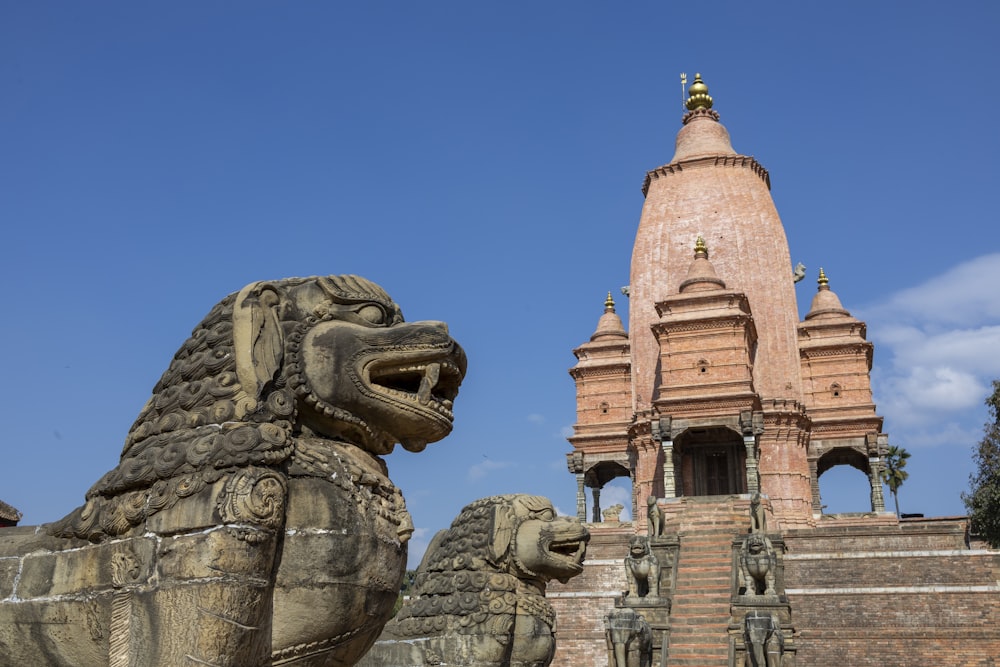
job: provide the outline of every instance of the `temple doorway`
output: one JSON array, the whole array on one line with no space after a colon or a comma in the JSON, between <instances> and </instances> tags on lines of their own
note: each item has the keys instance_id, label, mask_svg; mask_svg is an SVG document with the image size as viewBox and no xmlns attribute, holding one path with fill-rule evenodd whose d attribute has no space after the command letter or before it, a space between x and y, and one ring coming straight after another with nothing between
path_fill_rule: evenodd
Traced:
<instances>
[{"instance_id":1,"label":"temple doorway","mask_svg":"<svg viewBox=\"0 0 1000 667\"><path fill-rule=\"evenodd\" d=\"M682 493L686 496L706 496L729 495L746 493L745 447L740 435L729 429L721 427L689 429L675 440L681 459Z\"/></svg>"}]
</instances>

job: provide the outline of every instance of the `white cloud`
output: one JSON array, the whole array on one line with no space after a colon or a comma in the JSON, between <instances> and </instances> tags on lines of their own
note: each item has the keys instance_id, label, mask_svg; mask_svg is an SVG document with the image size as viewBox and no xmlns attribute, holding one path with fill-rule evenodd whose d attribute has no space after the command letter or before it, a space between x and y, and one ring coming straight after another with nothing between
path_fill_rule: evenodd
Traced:
<instances>
[{"instance_id":1,"label":"white cloud","mask_svg":"<svg viewBox=\"0 0 1000 667\"><path fill-rule=\"evenodd\" d=\"M470 467L467 472L467 481L472 482L479 480L491 473L500 470L511 467L514 464L510 462L495 461L491 459L484 459L483 461Z\"/></svg>"},{"instance_id":2,"label":"white cloud","mask_svg":"<svg viewBox=\"0 0 1000 667\"><path fill-rule=\"evenodd\" d=\"M879 306L879 310L885 310L891 318L906 322L919 322L923 325L938 324L961 327L976 326L986 321L1000 321L1000 294L997 287L1000 283L1000 252L973 258L960 264L941 275L932 278L920 285L899 291Z\"/></svg>"},{"instance_id":3,"label":"white cloud","mask_svg":"<svg viewBox=\"0 0 1000 667\"><path fill-rule=\"evenodd\" d=\"M917 286L899 291L881 303L865 309L859 316L867 320L871 337L876 346L872 382L879 413L885 415L887 431L904 435L904 446L937 445L951 442L966 445L978 439L980 425L978 418L992 379L1000 376L1000 265L1000 252L971 259Z\"/></svg>"},{"instance_id":4,"label":"white cloud","mask_svg":"<svg viewBox=\"0 0 1000 667\"><path fill-rule=\"evenodd\" d=\"M527 421L533 424L539 425L545 423L545 418L543 415L536 413L532 413L527 416Z\"/></svg>"},{"instance_id":5,"label":"white cloud","mask_svg":"<svg viewBox=\"0 0 1000 667\"><path fill-rule=\"evenodd\" d=\"M567 426L563 426L560 430L560 437L567 439L573 435L574 435L574 428L571 424Z\"/></svg>"}]
</instances>

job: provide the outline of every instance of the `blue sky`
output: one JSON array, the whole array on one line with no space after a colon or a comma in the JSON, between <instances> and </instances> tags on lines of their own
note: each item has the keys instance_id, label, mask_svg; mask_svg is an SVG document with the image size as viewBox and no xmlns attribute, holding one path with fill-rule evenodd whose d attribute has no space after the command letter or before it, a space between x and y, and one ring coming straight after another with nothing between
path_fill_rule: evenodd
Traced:
<instances>
[{"instance_id":1,"label":"blue sky","mask_svg":"<svg viewBox=\"0 0 1000 667\"><path fill-rule=\"evenodd\" d=\"M232 3L1 3L0 13L0 209L6 253L0 266L9 304L0 332L6 380L0 387L3 426L0 498L24 511L24 524L55 520L80 503L87 488L117 461L125 434L175 350L216 300L254 280L329 273L359 273L384 285L410 319L445 319L471 358L452 436L417 455L400 451L388 458L393 479L403 488L417 527L413 555L469 501L498 492L547 494L563 512L575 510L575 481L565 468L566 435L575 418L571 350L593 333L607 292L627 283L645 172L670 161L682 111L678 73L702 73L737 151L757 157L771 173L772 193L787 230L793 261L807 264L810 276L796 288L801 312L807 310L821 266L847 309L866 322L875 347L874 391L890 440L913 453L900 497L902 510L937 515L962 514L973 445L980 437L990 379L1000 377L1000 246L994 194L999 175L997 5L985 2L937 3L616 3L555 1L543 3ZM820 481L828 511L864 510L868 497L861 475L830 472Z\"/></svg>"}]
</instances>

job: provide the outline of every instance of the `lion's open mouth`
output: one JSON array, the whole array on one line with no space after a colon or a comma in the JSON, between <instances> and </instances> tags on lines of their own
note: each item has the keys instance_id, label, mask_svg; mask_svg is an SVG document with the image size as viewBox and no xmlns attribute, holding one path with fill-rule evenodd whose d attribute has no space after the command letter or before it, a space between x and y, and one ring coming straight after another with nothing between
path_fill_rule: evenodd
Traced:
<instances>
[{"instance_id":1,"label":"lion's open mouth","mask_svg":"<svg viewBox=\"0 0 1000 667\"><path fill-rule=\"evenodd\" d=\"M457 365L449 361L434 361L396 365L373 364L368 370L370 384L387 395L397 399L417 404L433 411L450 420L453 419L452 407L463 376L462 372Z\"/></svg>"},{"instance_id":2,"label":"lion's open mouth","mask_svg":"<svg viewBox=\"0 0 1000 667\"><path fill-rule=\"evenodd\" d=\"M584 560L587 543L586 539L565 539L552 542L548 548L549 553L574 564L579 565Z\"/></svg>"}]
</instances>

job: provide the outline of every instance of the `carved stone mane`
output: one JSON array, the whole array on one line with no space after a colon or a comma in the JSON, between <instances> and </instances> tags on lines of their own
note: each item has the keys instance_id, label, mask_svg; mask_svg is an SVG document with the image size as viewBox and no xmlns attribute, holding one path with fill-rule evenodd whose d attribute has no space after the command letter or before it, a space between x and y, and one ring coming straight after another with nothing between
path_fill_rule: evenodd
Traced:
<instances>
[{"instance_id":1,"label":"carved stone mane","mask_svg":"<svg viewBox=\"0 0 1000 667\"><path fill-rule=\"evenodd\" d=\"M400 310L380 286L358 276L329 276L254 283L216 305L177 352L127 436L119 464L90 488L83 506L38 532L5 533L0 558L17 559L24 576L6 583L0 567L0 591L13 591L0 607L0 655L20 664L96 666L127 664L246 666L273 664L352 664L375 638L389 615L402 577L412 522L381 458L398 443L416 452L451 432L453 402L465 370L465 355L441 322L404 323ZM57 639L47 637L50 613L65 619ZM42 578L55 568L60 578Z\"/></svg>"}]
</instances>

